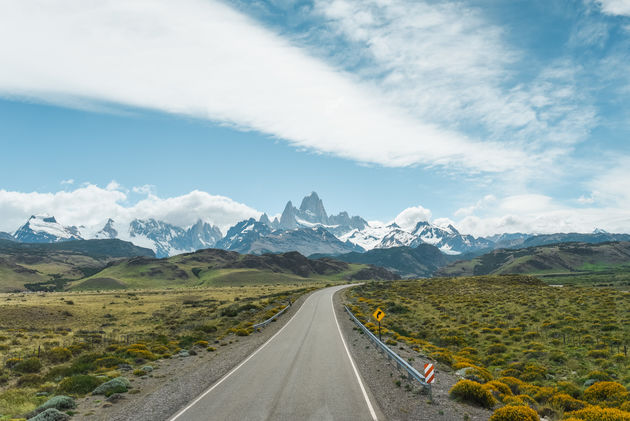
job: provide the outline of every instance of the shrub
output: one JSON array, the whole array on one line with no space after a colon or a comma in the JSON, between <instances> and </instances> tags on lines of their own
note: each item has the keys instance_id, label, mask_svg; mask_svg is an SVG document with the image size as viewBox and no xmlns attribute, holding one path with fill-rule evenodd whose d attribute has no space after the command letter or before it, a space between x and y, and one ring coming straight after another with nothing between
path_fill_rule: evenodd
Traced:
<instances>
[{"instance_id":1,"label":"shrub","mask_svg":"<svg viewBox=\"0 0 630 421\"><path fill-rule=\"evenodd\" d=\"M34 417L29 419L29 421L65 421L70 419L70 416L54 408L49 408Z\"/></svg>"},{"instance_id":2,"label":"shrub","mask_svg":"<svg viewBox=\"0 0 630 421\"><path fill-rule=\"evenodd\" d=\"M619 401L628 398L628 393L622 384L614 382L598 382L588 387L584 392L584 399L588 402L594 404Z\"/></svg>"},{"instance_id":3,"label":"shrub","mask_svg":"<svg viewBox=\"0 0 630 421\"><path fill-rule=\"evenodd\" d=\"M566 412L573 411L585 408L588 404L586 402L576 399L569 395L565 393L558 393L553 396L549 401L552 406Z\"/></svg>"},{"instance_id":4,"label":"shrub","mask_svg":"<svg viewBox=\"0 0 630 421\"><path fill-rule=\"evenodd\" d=\"M192 345L203 347L207 347L208 345L208 341L202 340L200 340L196 342Z\"/></svg>"},{"instance_id":5,"label":"shrub","mask_svg":"<svg viewBox=\"0 0 630 421\"><path fill-rule=\"evenodd\" d=\"M93 390L92 395L101 395L110 396L115 393L122 393L127 392L130 385L129 380L124 377L117 377L107 382L102 384Z\"/></svg>"},{"instance_id":6,"label":"shrub","mask_svg":"<svg viewBox=\"0 0 630 421\"><path fill-rule=\"evenodd\" d=\"M559 381L556 386L559 392L561 393L565 393L571 396L576 399L581 397L582 395L582 390L577 386L573 383L566 381Z\"/></svg>"},{"instance_id":7,"label":"shrub","mask_svg":"<svg viewBox=\"0 0 630 421\"><path fill-rule=\"evenodd\" d=\"M486 351L487 354L498 354L503 353L507 351L507 347L503 344L493 344L488 347Z\"/></svg>"},{"instance_id":8,"label":"shrub","mask_svg":"<svg viewBox=\"0 0 630 421\"><path fill-rule=\"evenodd\" d=\"M589 406L589 407L576 411L567 413L568 417L586 421L630 421L630 412L627 412L612 408L603 408L595 406Z\"/></svg>"},{"instance_id":9,"label":"shrub","mask_svg":"<svg viewBox=\"0 0 630 421\"><path fill-rule=\"evenodd\" d=\"M609 356L609 352L607 350L603 349L597 349L599 350L594 350L590 351L587 353L588 357L596 359L602 358L606 358Z\"/></svg>"},{"instance_id":10,"label":"shrub","mask_svg":"<svg viewBox=\"0 0 630 421\"><path fill-rule=\"evenodd\" d=\"M107 367L115 367L119 365L120 364L125 364L128 362L124 359L116 356L104 356L106 357L99 358L94 361L94 364L98 367L104 368Z\"/></svg>"},{"instance_id":11,"label":"shrub","mask_svg":"<svg viewBox=\"0 0 630 421\"><path fill-rule=\"evenodd\" d=\"M33 387L41 384L44 382L44 378L36 374L26 374L22 376L17 380L17 385L21 387Z\"/></svg>"},{"instance_id":12,"label":"shrub","mask_svg":"<svg viewBox=\"0 0 630 421\"><path fill-rule=\"evenodd\" d=\"M514 394L518 394L519 393L521 389L525 384L524 382L514 377L510 377L508 376L506 377L502 377L497 380L507 385L508 385Z\"/></svg>"},{"instance_id":13,"label":"shrub","mask_svg":"<svg viewBox=\"0 0 630 421\"><path fill-rule=\"evenodd\" d=\"M490 418L490 421L539 421L538 414L534 410L527 406L506 406L496 410Z\"/></svg>"},{"instance_id":14,"label":"shrub","mask_svg":"<svg viewBox=\"0 0 630 421\"><path fill-rule=\"evenodd\" d=\"M207 347L207 351L209 352L213 352L217 350L215 349L217 348L211 346Z\"/></svg>"},{"instance_id":15,"label":"shrub","mask_svg":"<svg viewBox=\"0 0 630 421\"><path fill-rule=\"evenodd\" d=\"M493 390L503 395L511 396L513 393L509 386L504 383L501 382L496 380L492 380L484 384L484 388L488 389Z\"/></svg>"},{"instance_id":16,"label":"shrub","mask_svg":"<svg viewBox=\"0 0 630 421\"><path fill-rule=\"evenodd\" d=\"M126 350L126 354L132 357L136 358L140 358L148 360L155 360L158 358L153 353L145 349L130 348Z\"/></svg>"},{"instance_id":17,"label":"shrub","mask_svg":"<svg viewBox=\"0 0 630 421\"><path fill-rule=\"evenodd\" d=\"M385 344L392 346L398 345L397 344L397 342L395 340L391 339L387 339L385 342Z\"/></svg>"},{"instance_id":18,"label":"shrub","mask_svg":"<svg viewBox=\"0 0 630 421\"><path fill-rule=\"evenodd\" d=\"M43 404L38 407L30 413L26 415L26 418L31 418L47 410L48 409L53 408L61 411L64 410L70 410L76 408L76 404L73 398L67 396L59 395L60 396L55 396L50 399Z\"/></svg>"},{"instance_id":19,"label":"shrub","mask_svg":"<svg viewBox=\"0 0 630 421\"><path fill-rule=\"evenodd\" d=\"M83 395L89 393L102 383L102 380L100 378L88 375L74 375L74 376L66 378L61 381L58 386L58 391L71 394L78 395Z\"/></svg>"},{"instance_id":20,"label":"shrub","mask_svg":"<svg viewBox=\"0 0 630 421\"><path fill-rule=\"evenodd\" d=\"M603 371L599 370L595 370L588 373L586 377L589 379L594 379L600 381L611 381L612 379L609 374Z\"/></svg>"},{"instance_id":21,"label":"shrub","mask_svg":"<svg viewBox=\"0 0 630 421\"><path fill-rule=\"evenodd\" d=\"M147 374L147 371L146 371L142 369L135 369L133 372L134 375L139 376L143 376Z\"/></svg>"},{"instance_id":22,"label":"shrub","mask_svg":"<svg viewBox=\"0 0 630 421\"><path fill-rule=\"evenodd\" d=\"M485 383L492 380L493 378L489 371L484 368L477 366L471 365L461 369L455 373L466 379L475 381L479 383Z\"/></svg>"},{"instance_id":23,"label":"shrub","mask_svg":"<svg viewBox=\"0 0 630 421\"><path fill-rule=\"evenodd\" d=\"M246 329L240 328L241 329L236 329L235 334L242 337L247 336L250 334L250 331ZM204 340L203 342L205 342ZM207 345L207 342L206 343Z\"/></svg>"},{"instance_id":24,"label":"shrub","mask_svg":"<svg viewBox=\"0 0 630 421\"><path fill-rule=\"evenodd\" d=\"M13 368L15 371L23 373L36 373L40 371L42 367L40 360L34 357L18 362Z\"/></svg>"},{"instance_id":25,"label":"shrub","mask_svg":"<svg viewBox=\"0 0 630 421\"><path fill-rule=\"evenodd\" d=\"M453 358L450 352L441 350L430 354L431 358L432 358L436 361L447 365L451 365L453 362Z\"/></svg>"},{"instance_id":26,"label":"shrub","mask_svg":"<svg viewBox=\"0 0 630 421\"><path fill-rule=\"evenodd\" d=\"M490 392L484 388L480 383L464 379L459 381L449 390L449 395L454 398L466 402L479 405L485 408L492 408L497 402Z\"/></svg>"},{"instance_id":27,"label":"shrub","mask_svg":"<svg viewBox=\"0 0 630 421\"><path fill-rule=\"evenodd\" d=\"M54 347L46 355L47 359L53 363L60 363L68 361L72 357L72 353L68 348L58 347Z\"/></svg>"}]
</instances>

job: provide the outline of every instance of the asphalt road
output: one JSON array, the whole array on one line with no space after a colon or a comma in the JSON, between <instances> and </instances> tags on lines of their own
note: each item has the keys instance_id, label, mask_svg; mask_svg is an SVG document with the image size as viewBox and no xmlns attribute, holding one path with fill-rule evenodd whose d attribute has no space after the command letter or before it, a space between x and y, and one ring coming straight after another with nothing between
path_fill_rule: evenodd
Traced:
<instances>
[{"instance_id":1,"label":"asphalt road","mask_svg":"<svg viewBox=\"0 0 630 421\"><path fill-rule=\"evenodd\" d=\"M333 307L332 295L342 287L327 288L313 293L286 325L245 360L174 416L171 421L200 420L343 420L362 421L375 420L381 417L362 381L345 343Z\"/></svg>"}]
</instances>

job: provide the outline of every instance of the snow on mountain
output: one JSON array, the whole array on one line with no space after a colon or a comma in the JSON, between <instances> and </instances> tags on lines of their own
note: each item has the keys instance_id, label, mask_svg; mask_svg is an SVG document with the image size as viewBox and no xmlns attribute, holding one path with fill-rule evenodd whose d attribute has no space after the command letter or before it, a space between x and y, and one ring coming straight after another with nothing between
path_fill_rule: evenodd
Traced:
<instances>
[{"instance_id":1,"label":"snow on mountain","mask_svg":"<svg viewBox=\"0 0 630 421\"><path fill-rule=\"evenodd\" d=\"M328 215L322 201L315 191L303 198L299 209L293 206L291 201L287 202L278 224L270 223L268 216L261 217L260 222L265 223L273 229L282 229L287 230L299 228L307 228L322 227L338 237L340 237L356 229L361 230L369 225L362 217L354 216L350 217L347 212L341 212L337 215Z\"/></svg>"},{"instance_id":2,"label":"snow on mountain","mask_svg":"<svg viewBox=\"0 0 630 421\"><path fill-rule=\"evenodd\" d=\"M413 230L409 231L402 228L396 223L387 224L371 223L363 229L355 229L341 236L340 239L352 242L367 250L407 246L416 247L421 244L429 244L439 248L445 254L459 254L481 248L491 247L492 242L482 238L477 239L469 235L462 235L451 225L440 227L425 221L419 221Z\"/></svg>"},{"instance_id":3,"label":"snow on mountain","mask_svg":"<svg viewBox=\"0 0 630 421\"><path fill-rule=\"evenodd\" d=\"M27 243L51 243L65 241L78 240L82 239L76 227L65 227L56 221L55 216L41 215L34 215L29 218L27 222L15 232L14 237L17 241Z\"/></svg>"}]
</instances>

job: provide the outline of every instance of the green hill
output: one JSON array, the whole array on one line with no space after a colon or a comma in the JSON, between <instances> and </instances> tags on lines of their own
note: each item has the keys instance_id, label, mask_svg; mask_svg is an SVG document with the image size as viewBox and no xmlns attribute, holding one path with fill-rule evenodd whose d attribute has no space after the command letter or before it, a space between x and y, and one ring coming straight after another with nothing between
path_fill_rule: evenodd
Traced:
<instances>
[{"instance_id":1,"label":"green hill","mask_svg":"<svg viewBox=\"0 0 630 421\"><path fill-rule=\"evenodd\" d=\"M91 289L103 289L136 288L141 289L189 287L219 285L232 285L236 286L259 283L274 283L310 280L334 281L351 280L395 280L397 276L382 268L365 265L351 264L331 259L311 260L296 252L258 255L242 255L236 252L214 249L206 249L165 259L157 259L140 257L129 259L111 264L96 274L74 282L69 287L74 290Z\"/></svg>"},{"instance_id":2,"label":"green hill","mask_svg":"<svg viewBox=\"0 0 630 421\"><path fill-rule=\"evenodd\" d=\"M101 270L113 261L134 256L154 257L154 252L149 249L138 247L130 243L119 240L97 240L75 241L47 244L29 244L6 240L0 240L0 292L8 292L30 290L52 290L62 288L67 282L89 276Z\"/></svg>"},{"instance_id":3,"label":"green hill","mask_svg":"<svg viewBox=\"0 0 630 421\"><path fill-rule=\"evenodd\" d=\"M436 276L465 276L499 274L533 274L551 283L557 282L564 283L586 282L623 283L630 281L630 242L610 242L597 244L577 243L566 243L524 248L515 250L505 249L496 250L470 260L456 262L439 270Z\"/></svg>"}]
</instances>

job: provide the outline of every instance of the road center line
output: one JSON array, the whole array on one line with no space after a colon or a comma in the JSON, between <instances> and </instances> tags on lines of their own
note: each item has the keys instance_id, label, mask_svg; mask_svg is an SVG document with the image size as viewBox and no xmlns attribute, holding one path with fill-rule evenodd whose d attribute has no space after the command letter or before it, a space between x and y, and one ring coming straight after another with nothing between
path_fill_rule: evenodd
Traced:
<instances>
[{"instance_id":1,"label":"road center line","mask_svg":"<svg viewBox=\"0 0 630 421\"><path fill-rule=\"evenodd\" d=\"M336 325L343 344L346 352L350 361L355 374L357 380L359 384L373 421L377 421L377 417L373 407L368 396L365 388L352 357L350 353L342 333L336 314L333 301L333 296L338 291L336 291L331 294L331 306Z\"/></svg>"}]
</instances>

